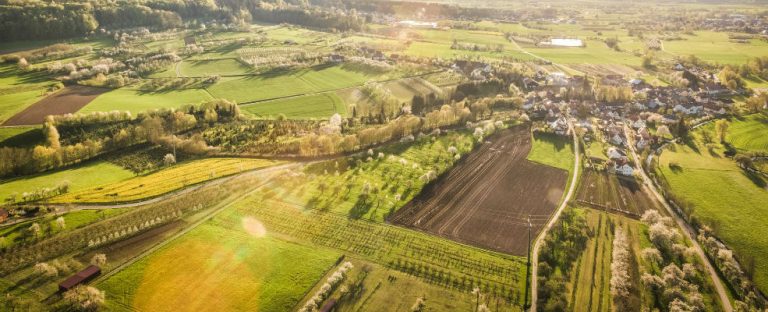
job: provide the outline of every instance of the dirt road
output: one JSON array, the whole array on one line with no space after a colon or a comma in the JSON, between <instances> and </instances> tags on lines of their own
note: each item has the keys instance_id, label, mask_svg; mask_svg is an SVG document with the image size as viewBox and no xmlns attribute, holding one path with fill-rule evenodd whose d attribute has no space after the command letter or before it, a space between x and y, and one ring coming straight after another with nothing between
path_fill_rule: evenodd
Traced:
<instances>
[{"instance_id":1,"label":"dirt road","mask_svg":"<svg viewBox=\"0 0 768 312\"><path fill-rule=\"evenodd\" d=\"M537 307L536 303L537 299L537 287L538 263L539 251L547 232L552 228L567 205L575 191L580 167L580 161L579 142L571 121L569 119L569 128L573 136L574 158L574 166L570 186L561 204L547 225L542 230L538 237L536 238L532 252L531 277L531 302L530 311L537 311Z\"/></svg>"}]
</instances>

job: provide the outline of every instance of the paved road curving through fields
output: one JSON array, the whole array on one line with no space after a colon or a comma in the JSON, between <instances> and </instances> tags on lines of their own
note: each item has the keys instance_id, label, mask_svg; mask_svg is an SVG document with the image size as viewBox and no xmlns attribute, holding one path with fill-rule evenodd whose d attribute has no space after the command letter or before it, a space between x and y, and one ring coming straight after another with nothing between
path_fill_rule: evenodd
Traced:
<instances>
[{"instance_id":1,"label":"paved road curving through fields","mask_svg":"<svg viewBox=\"0 0 768 312\"><path fill-rule=\"evenodd\" d=\"M574 161L574 165L573 172L569 188L563 199L561 204L545 227L541 231L534 244L531 259L531 302L530 311L537 311L537 284L538 260L539 250L547 233L554 225L559 218L562 212L567 205L575 190L580 167L580 157L578 137L571 121L569 120L568 124L573 137Z\"/></svg>"},{"instance_id":2,"label":"paved road curving through fields","mask_svg":"<svg viewBox=\"0 0 768 312\"><path fill-rule=\"evenodd\" d=\"M657 187L641 167L639 171L644 183L653 195L665 208L683 231L682 232L691 243L700 259L704 264L712 280L722 305L723 310L727 312L732 312L733 308L722 281L716 270L695 238L695 232L691 226L676 213L662 195L658 192ZM631 140L633 137L628 127L625 124L625 135L628 139L629 150L636 161L642 161L636 152L635 146Z\"/></svg>"}]
</instances>

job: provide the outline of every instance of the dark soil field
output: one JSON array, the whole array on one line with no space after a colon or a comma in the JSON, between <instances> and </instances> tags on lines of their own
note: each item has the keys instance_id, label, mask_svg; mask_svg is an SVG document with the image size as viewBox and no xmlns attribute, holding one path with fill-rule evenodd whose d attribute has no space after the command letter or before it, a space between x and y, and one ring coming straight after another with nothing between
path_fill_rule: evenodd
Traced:
<instances>
[{"instance_id":1,"label":"dark soil field","mask_svg":"<svg viewBox=\"0 0 768 312\"><path fill-rule=\"evenodd\" d=\"M531 136L528 127L515 127L501 132L487 139L485 143L439 180L424 189L422 193L392 216L389 222L491 250L518 255L526 255L528 246L528 216L533 226L531 233L533 238L550 217L562 198L567 180L568 172L563 170L530 162L526 158L531 148Z\"/></svg>"},{"instance_id":2,"label":"dark soil field","mask_svg":"<svg viewBox=\"0 0 768 312\"><path fill-rule=\"evenodd\" d=\"M33 104L21 112L15 115L6 121L2 126L34 125L43 123L45 117L49 115L57 115L71 113L75 113L94 99L101 94L109 90L109 89L89 87L87 86L70 86Z\"/></svg>"},{"instance_id":3,"label":"dark soil field","mask_svg":"<svg viewBox=\"0 0 768 312\"><path fill-rule=\"evenodd\" d=\"M652 209L662 210L658 205L656 201L643 191L643 186L632 178L628 178L591 170L586 170L583 175L576 198L578 202L593 208L621 214L631 217L638 218L642 215L645 210Z\"/></svg>"}]
</instances>

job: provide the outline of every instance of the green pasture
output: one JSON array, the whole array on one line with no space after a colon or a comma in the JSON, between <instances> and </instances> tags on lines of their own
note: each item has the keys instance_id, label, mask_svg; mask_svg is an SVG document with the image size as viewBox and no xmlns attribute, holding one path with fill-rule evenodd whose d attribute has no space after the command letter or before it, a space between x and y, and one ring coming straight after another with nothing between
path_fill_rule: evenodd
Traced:
<instances>
[{"instance_id":1,"label":"green pasture","mask_svg":"<svg viewBox=\"0 0 768 312\"><path fill-rule=\"evenodd\" d=\"M768 263L762 260L768 258L768 230L762 222L768 216L768 212L764 208L768 198L766 187L766 179L756 174L743 171L732 159L724 157L721 148L708 149L704 144L699 142L698 133L694 133L695 140L686 144L673 145L662 153L659 162L659 170L664 180L668 183L671 193L680 200L684 200L694 207L692 212L695 217L715 230L716 235L734 250L738 259L748 267L754 263L754 281L762 291L768 290Z\"/></svg>"},{"instance_id":2,"label":"green pasture","mask_svg":"<svg viewBox=\"0 0 768 312\"><path fill-rule=\"evenodd\" d=\"M227 76L234 75L244 75L250 72L249 68L235 59L219 59L205 60L189 59L181 62L180 67L180 72L181 76L194 77L205 77L213 75Z\"/></svg>"},{"instance_id":3,"label":"green pasture","mask_svg":"<svg viewBox=\"0 0 768 312\"><path fill-rule=\"evenodd\" d=\"M360 85L379 76L372 73L345 70L337 66L329 67L325 66L284 72L280 72L237 78L225 78L207 89L214 97L231 99L241 103L313 93L325 92Z\"/></svg>"},{"instance_id":4,"label":"green pasture","mask_svg":"<svg viewBox=\"0 0 768 312\"><path fill-rule=\"evenodd\" d=\"M261 102L241 106L241 110L246 113L249 113L261 118L268 117L276 117L281 114L291 119L327 118L338 112L341 116L347 116L347 110L344 101L334 92L323 93L289 98L271 101Z\"/></svg>"},{"instance_id":5,"label":"green pasture","mask_svg":"<svg viewBox=\"0 0 768 312\"><path fill-rule=\"evenodd\" d=\"M20 195L25 192L32 192L44 188L52 188L64 182L69 182L69 192L75 192L127 179L133 176L131 172L120 167L107 162L93 162L87 164L67 169L49 173L45 173L8 180L0 181L0 198L2 200L15 193Z\"/></svg>"},{"instance_id":6,"label":"green pasture","mask_svg":"<svg viewBox=\"0 0 768 312\"><path fill-rule=\"evenodd\" d=\"M39 127L29 126L22 126L18 127L0 127L0 147L14 147L33 146L37 143L44 141L43 133Z\"/></svg>"},{"instance_id":7,"label":"green pasture","mask_svg":"<svg viewBox=\"0 0 768 312\"><path fill-rule=\"evenodd\" d=\"M177 108L189 104L197 104L212 99L211 95L204 90L200 89L189 89L160 92L146 92L131 88L121 88L110 91L99 96L79 111L79 113L86 113L102 111L108 112L113 110L128 111L135 115L141 112L153 109L170 108Z\"/></svg>"},{"instance_id":8,"label":"green pasture","mask_svg":"<svg viewBox=\"0 0 768 312\"><path fill-rule=\"evenodd\" d=\"M682 35L685 40L669 41L663 41L664 51L680 56L694 55L706 61L724 64L734 64L739 65L744 63L750 58L761 56L765 56L768 47L768 43L757 39L753 39L748 43L737 43L729 41L728 34L724 32L698 31L693 36L689 35Z\"/></svg>"},{"instance_id":9,"label":"green pasture","mask_svg":"<svg viewBox=\"0 0 768 312\"><path fill-rule=\"evenodd\" d=\"M125 212L127 209L105 209L101 210L83 210L53 214L37 219L23 222L7 226L0 228L0 235L3 239L2 246L7 247L23 242L28 239L33 239L29 228L34 223L38 223L41 227L42 233L42 237L46 237L70 230L76 229L84 226L107 218ZM60 217L64 217L65 227L61 228L55 220Z\"/></svg>"},{"instance_id":10,"label":"green pasture","mask_svg":"<svg viewBox=\"0 0 768 312\"><path fill-rule=\"evenodd\" d=\"M729 127L726 141L731 144L737 149L746 151L768 153L768 116L764 114L755 114L742 117L732 118Z\"/></svg>"},{"instance_id":11,"label":"green pasture","mask_svg":"<svg viewBox=\"0 0 768 312\"><path fill-rule=\"evenodd\" d=\"M108 308L117 311L145 310L160 311L201 311L215 306L217 310L236 311L291 311L300 299L335 262L341 254L330 250L302 245L286 240L262 227L258 219L243 216L236 224L223 224L218 218L201 225L185 235L126 268L97 286L106 291Z\"/></svg>"},{"instance_id":12,"label":"green pasture","mask_svg":"<svg viewBox=\"0 0 768 312\"><path fill-rule=\"evenodd\" d=\"M559 136L547 133L533 133L532 146L527 158L528 160L553 167L562 169L571 172L573 168L574 157L571 140L570 136Z\"/></svg>"}]
</instances>

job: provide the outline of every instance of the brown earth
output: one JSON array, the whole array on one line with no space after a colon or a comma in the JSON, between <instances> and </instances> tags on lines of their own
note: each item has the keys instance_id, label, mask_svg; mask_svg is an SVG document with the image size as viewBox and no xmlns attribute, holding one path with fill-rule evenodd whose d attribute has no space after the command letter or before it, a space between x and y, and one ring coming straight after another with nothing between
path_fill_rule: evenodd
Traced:
<instances>
[{"instance_id":1,"label":"brown earth","mask_svg":"<svg viewBox=\"0 0 768 312\"><path fill-rule=\"evenodd\" d=\"M528 127L516 127L505 130L489 138L485 143L439 180L424 189L421 194L394 214L388 221L392 223L423 231L464 243L492 250L521 256L526 255L528 247L528 219L530 215L532 225L531 238L536 235L552 215L564 193L568 172L563 170L531 162L526 159L531 147L531 136Z\"/></svg>"},{"instance_id":2,"label":"brown earth","mask_svg":"<svg viewBox=\"0 0 768 312\"><path fill-rule=\"evenodd\" d=\"M638 218L643 214L645 210L651 209L662 210L654 199L650 197L644 189L642 184L638 183L634 178L628 177L621 177L603 172L599 172L591 170L588 170L583 173L576 200L580 203L593 208L621 214L631 217Z\"/></svg>"},{"instance_id":3,"label":"brown earth","mask_svg":"<svg viewBox=\"0 0 768 312\"><path fill-rule=\"evenodd\" d=\"M6 121L2 126L34 125L43 123L45 117L49 115L58 115L76 112L89 103L99 95L108 91L109 89L91 87L78 85L68 87L33 104L21 112L15 115Z\"/></svg>"}]
</instances>

